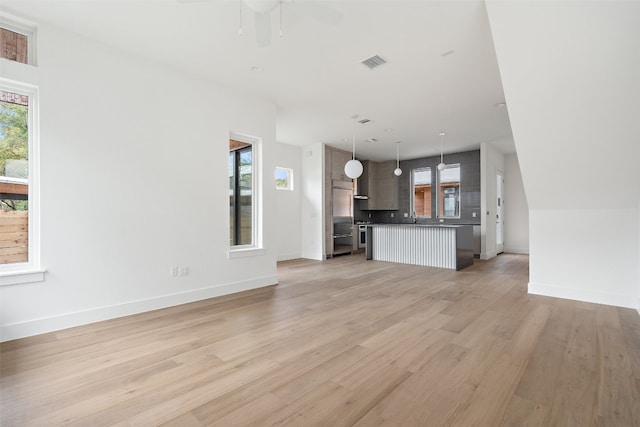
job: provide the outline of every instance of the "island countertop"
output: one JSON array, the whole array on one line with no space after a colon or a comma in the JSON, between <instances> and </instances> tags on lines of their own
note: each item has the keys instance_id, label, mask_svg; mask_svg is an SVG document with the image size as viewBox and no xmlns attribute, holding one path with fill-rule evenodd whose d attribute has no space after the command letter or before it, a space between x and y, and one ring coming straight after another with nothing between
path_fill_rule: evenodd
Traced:
<instances>
[{"instance_id":1,"label":"island countertop","mask_svg":"<svg viewBox=\"0 0 640 427\"><path fill-rule=\"evenodd\" d=\"M366 256L368 260L377 260L460 270L473 264L473 226L457 224L437 224L404 223L400 224L360 224L367 226L366 247Z\"/></svg>"},{"instance_id":2,"label":"island countertop","mask_svg":"<svg viewBox=\"0 0 640 427\"><path fill-rule=\"evenodd\" d=\"M471 227L476 226L480 226L480 224L466 224L444 223L356 223L356 225L373 226L371 227L382 226L392 226L415 227L458 227L469 226Z\"/></svg>"}]
</instances>

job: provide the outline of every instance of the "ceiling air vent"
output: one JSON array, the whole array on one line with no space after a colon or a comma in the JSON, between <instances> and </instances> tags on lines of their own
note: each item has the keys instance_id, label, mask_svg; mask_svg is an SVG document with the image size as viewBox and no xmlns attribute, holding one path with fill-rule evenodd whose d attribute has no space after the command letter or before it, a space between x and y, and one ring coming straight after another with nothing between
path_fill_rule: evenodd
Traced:
<instances>
[{"instance_id":1,"label":"ceiling air vent","mask_svg":"<svg viewBox=\"0 0 640 427\"><path fill-rule=\"evenodd\" d=\"M363 61L361 63L366 66L370 69L372 70L378 67L387 63L387 60L378 55L376 55Z\"/></svg>"},{"instance_id":2,"label":"ceiling air vent","mask_svg":"<svg viewBox=\"0 0 640 427\"><path fill-rule=\"evenodd\" d=\"M364 125L368 124L372 122L370 119L362 119L358 121L359 123Z\"/></svg>"},{"instance_id":3,"label":"ceiling air vent","mask_svg":"<svg viewBox=\"0 0 640 427\"><path fill-rule=\"evenodd\" d=\"M370 138L365 141L369 142L378 142L378 139L376 138Z\"/></svg>"}]
</instances>

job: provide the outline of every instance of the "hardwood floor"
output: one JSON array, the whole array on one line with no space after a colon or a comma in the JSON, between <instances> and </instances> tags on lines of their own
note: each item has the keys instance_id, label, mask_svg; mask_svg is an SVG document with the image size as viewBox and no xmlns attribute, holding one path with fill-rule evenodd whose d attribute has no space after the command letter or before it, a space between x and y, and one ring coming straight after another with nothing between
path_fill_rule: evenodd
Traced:
<instances>
[{"instance_id":1,"label":"hardwood floor","mask_svg":"<svg viewBox=\"0 0 640 427\"><path fill-rule=\"evenodd\" d=\"M640 317L635 310L527 295L528 256L504 254L487 262L476 260L475 265L460 272L364 260L362 255L344 256L325 261L295 260L279 264L280 285L4 343L1 347L1 426L113 425L220 426L244 425L355 426L640 426Z\"/></svg>"}]
</instances>

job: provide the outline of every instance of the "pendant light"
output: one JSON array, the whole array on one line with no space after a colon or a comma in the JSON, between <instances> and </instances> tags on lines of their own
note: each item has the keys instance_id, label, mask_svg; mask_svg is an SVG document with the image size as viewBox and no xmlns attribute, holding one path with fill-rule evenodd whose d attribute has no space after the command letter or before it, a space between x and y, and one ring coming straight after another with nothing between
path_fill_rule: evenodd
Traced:
<instances>
[{"instance_id":1,"label":"pendant light","mask_svg":"<svg viewBox=\"0 0 640 427\"><path fill-rule=\"evenodd\" d=\"M345 165L344 169L345 173L349 178L353 179L357 179L362 175L363 171L363 166L361 162L355 158L355 129L353 132L353 136L352 141L353 139L352 159L348 161Z\"/></svg>"},{"instance_id":2,"label":"pendant light","mask_svg":"<svg viewBox=\"0 0 640 427\"><path fill-rule=\"evenodd\" d=\"M242 1L240 1L239 4L239 30L238 32L239 36L243 36L243 29L242 10L243 6L242 5Z\"/></svg>"},{"instance_id":3,"label":"pendant light","mask_svg":"<svg viewBox=\"0 0 640 427\"><path fill-rule=\"evenodd\" d=\"M443 138L445 134L445 132L441 132L439 133L440 137L440 147L441 161L438 165L437 168L441 173L445 168L446 170L446 165L443 161Z\"/></svg>"},{"instance_id":4,"label":"pendant light","mask_svg":"<svg viewBox=\"0 0 640 427\"><path fill-rule=\"evenodd\" d=\"M402 173L402 171L399 165L399 149L400 141L396 142L396 153L397 161L396 168L394 171L394 175L396 176L400 176Z\"/></svg>"}]
</instances>

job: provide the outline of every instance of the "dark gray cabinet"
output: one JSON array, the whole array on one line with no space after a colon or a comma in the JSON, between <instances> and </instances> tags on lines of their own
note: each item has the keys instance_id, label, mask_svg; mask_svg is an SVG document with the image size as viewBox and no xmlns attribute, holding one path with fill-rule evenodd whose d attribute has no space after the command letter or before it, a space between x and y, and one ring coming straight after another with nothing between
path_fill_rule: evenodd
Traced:
<instances>
[{"instance_id":1,"label":"dark gray cabinet","mask_svg":"<svg viewBox=\"0 0 640 427\"><path fill-rule=\"evenodd\" d=\"M363 161L364 170L363 174L358 181L358 190L360 194L367 195L369 199L360 201L360 210L399 210L399 177L395 176L393 172L396 166L396 162L392 160L383 162L367 161Z\"/></svg>"},{"instance_id":2,"label":"dark gray cabinet","mask_svg":"<svg viewBox=\"0 0 640 427\"><path fill-rule=\"evenodd\" d=\"M349 180L344 171L345 165L352 158L352 154L348 152L341 150L327 147L326 153L325 164L330 165L330 178L334 180Z\"/></svg>"}]
</instances>

